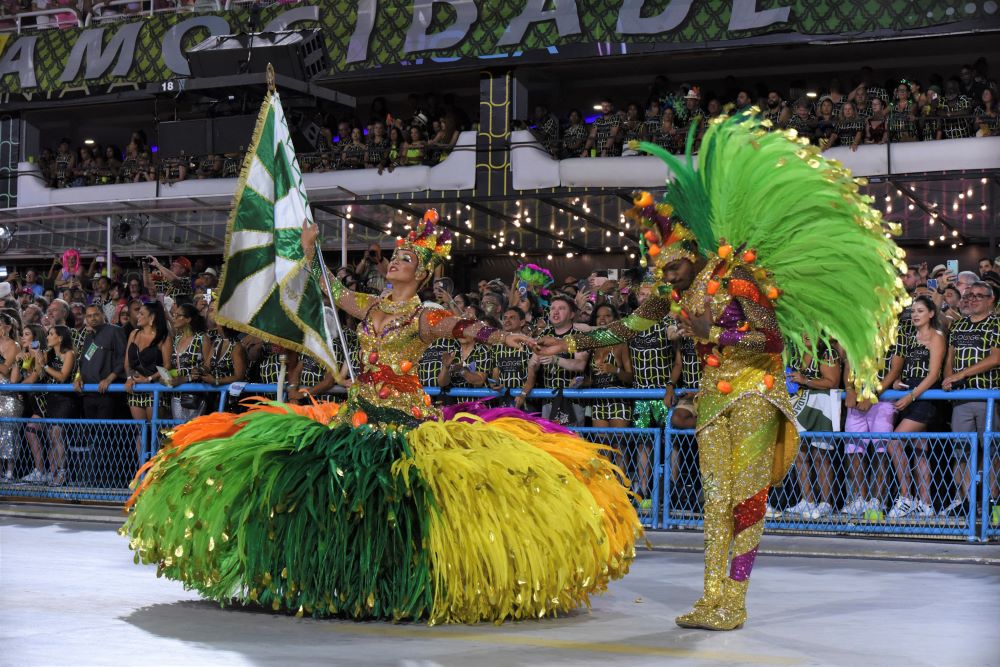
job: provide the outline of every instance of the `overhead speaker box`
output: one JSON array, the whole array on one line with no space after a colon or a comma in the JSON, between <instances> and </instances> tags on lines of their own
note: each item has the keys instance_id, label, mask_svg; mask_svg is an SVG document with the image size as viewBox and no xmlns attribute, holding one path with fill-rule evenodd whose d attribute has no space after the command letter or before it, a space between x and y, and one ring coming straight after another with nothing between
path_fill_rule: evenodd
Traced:
<instances>
[{"instance_id":1,"label":"overhead speaker box","mask_svg":"<svg viewBox=\"0 0 1000 667\"><path fill-rule=\"evenodd\" d=\"M327 72L331 66L322 34L317 29L216 36L210 37L190 49L185 53L193 77L216 77L265 72L268 63L272 64L276 73L302 81L308 81Z\"/></svg>"}]
</instances>

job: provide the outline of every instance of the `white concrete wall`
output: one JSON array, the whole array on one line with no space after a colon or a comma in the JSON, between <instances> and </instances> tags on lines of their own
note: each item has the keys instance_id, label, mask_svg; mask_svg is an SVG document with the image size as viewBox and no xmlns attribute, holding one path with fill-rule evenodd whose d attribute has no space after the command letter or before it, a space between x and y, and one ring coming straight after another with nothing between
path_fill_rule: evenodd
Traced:
<instances>
[{"instance_id":1,"label":"white concrete wall","mask_svg":"<svg viewBox=\"0 0 1000 667\"><path fill-rule=\"evenodd\" d=\"M351 170L304 174L304 182L311 197L317 201L334 196L342 198L345 190L358 195L374 195L433 190L460 190L473 188L475 183L475 154L476 132L469 131L461 133L456 149L445 161L433 166L414 166L397 168L392 172L384 171L380 176L375 169ZM187 180L171 185L160 185L158 196L156 183L121 184L55 189L46 187L40 177L37 164L24 162L19 164L18 191L18 208L24 208L120 201L137 202L155 200L164 201L196 198L200 200L231 199L236 188L236 179Z\"/></svg>"}]
</instances>

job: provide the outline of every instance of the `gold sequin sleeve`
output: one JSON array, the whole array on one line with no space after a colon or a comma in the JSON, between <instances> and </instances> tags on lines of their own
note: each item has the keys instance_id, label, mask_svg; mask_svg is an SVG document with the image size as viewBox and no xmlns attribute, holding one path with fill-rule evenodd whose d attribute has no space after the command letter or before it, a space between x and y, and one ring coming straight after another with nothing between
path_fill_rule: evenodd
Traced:
<instances>
[{"instance_id":1,"label":"gold sequin sleeve","mask_svg":"<svg viewBox=\"0 0 1000 667\"><path fill-rule=\"evenodd\" d=\"M669 299L651 294L637 310L630 315L605 327L594 329L586 333L576 333L566 337L568 347L570 352L584 351L612 346L627 342L637 335L649 329L665 319L670 314L670 303Z\"/></svg>"},{"instance_id":2,"label":"gold sequin sleeve","mask_svg":"<svg viewBox=\"0 0 1000 667\"><path fill-rule=\"evenodd\" d=\"M377 301L377 297L367 294L350 290L335 276L331 274L330 279L331 290L336 306L340 308L353 317L360 319L364 318L370 308Z\"/></svg>"}]
</instances>

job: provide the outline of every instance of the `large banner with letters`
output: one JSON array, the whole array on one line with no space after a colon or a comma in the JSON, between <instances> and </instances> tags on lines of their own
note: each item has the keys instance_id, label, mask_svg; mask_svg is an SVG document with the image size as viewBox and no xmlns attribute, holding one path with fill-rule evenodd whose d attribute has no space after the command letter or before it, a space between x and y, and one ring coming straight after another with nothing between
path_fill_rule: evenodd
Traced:
<instances>
[{"instance_id":1,"label":"large banner with letters","mask_svg":"<svg viewBox=\"0 0 1000 667\"><path fill-rule=\"evenodd\" d=\"M492 61L533 62L562 58L610 56L755 44L873 39L947 31L1000 29L997 2L915 0L541 0L322 0L308 4L274 4L262 10L262 29L322 28L332 61L331 75L388 73L402 67L479 67ZM0 93L34 94L73 89L94 94L125 83L151 83L190 75L184 51L210 36L244 32L249 19L246 9L224 12L171 14L63 30L51 29L18 34L0 33Z\"/></svg>"}]
</instances>

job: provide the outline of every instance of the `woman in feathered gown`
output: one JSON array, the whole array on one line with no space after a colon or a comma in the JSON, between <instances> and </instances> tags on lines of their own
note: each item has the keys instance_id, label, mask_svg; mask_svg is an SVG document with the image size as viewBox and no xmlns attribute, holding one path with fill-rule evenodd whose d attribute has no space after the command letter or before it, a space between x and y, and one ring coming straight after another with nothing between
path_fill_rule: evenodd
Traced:
<instances>
[{"instance_id":1,"label":"woman in feathered gown","mask_svg":"<svg viewBox=\"0 0 1000 667\"><path fill-rule=\"evenodd\" d=\"M433 406L417 380L417 363L424 349L439 336L520 347L531 339L423 306L416 292L451 249L448 231L437 228L437 213L430 210L415 230L399 243L388 271L393 290L382 298L353 292L334 282L336 305L360 320L361 371L343 404L320 403L305 407L263 402L244 415L213 413L178 427L161 451L143 469L121 533L128 536L137 562L157 564L158 572L221 603L256 604L301 615L465 623L544 617L589 604L589 596L627 573L641 528L619 469L609 461L602 445L590 443L561 427L511 409L487 409L478 405L456 406L443 413ZM303 234L307 266L312 264L316 227L307 227Z\"/></svg>"}]
</instances>

